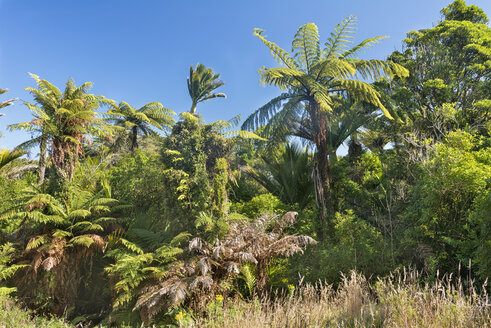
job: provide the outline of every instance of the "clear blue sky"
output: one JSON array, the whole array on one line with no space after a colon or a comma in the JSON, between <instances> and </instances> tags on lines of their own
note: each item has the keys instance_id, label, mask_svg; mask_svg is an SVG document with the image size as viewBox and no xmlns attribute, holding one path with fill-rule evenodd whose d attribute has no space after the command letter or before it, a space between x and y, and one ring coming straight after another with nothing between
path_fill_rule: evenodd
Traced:
<instances>
[{"instance_id":1,"label":"clear blue sky","mask_svg":"<svg viewBox=\"0 0 491 328\"><path fill-rule=\"evenodd\" d=\"M318 25L322 41L327 38L335 25L350 14L358 15L359 21L356 41L372 36L387 35L391 37L363 55L367 57L384 59L390 52L401 49L401 42L407 31L433 26L440 18L440 9L448 5L451 0L415 0L411 1L389 0L347 0L343 1L321 0L244 1L232 0L225 1L105 0L0 0L0 88L10 88L9 93L0 96L2 101L14 96L27 101L32 100L24 88L35 85L27 72L32 72L62 88L69 77L73 77L78 85L86 81L94 82L93 94L101 94L118 102L123 100L137 107L156 100L178 113L189 110L190 104L186 83L190 66L199 62L214 68L226 85L219 90L228 94L228 99L214 99L198 105L198 111L208 122L220 119L228 119L240 113L243 118L280 92L275 88L260 86L257 70L262 66L271 66L275 64L267 49L252 33L255 26L264 29L268 38L289 50L293 36L298 27L311 21ZM6 125L31 120L29 111L19 100L15 105L1 111L7 115L0 117L0 148L12 148L30 137L26 133L6 131ZM466 4L476 4L491 15L491 0L468 0Z\"/></svg>"}]
</instances>

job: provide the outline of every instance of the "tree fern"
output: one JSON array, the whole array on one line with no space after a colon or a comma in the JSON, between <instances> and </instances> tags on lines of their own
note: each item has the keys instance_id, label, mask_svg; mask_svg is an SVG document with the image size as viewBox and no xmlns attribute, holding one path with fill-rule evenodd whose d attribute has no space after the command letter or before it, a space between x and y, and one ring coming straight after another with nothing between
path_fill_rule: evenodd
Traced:
<instances>
[{"instance_id":1,"label":"tree fern","mask_svg":"<svg viewBox=\"0 0 491 328\"><path fill-rule=\"evenodd\" d=\"M21 264L10 264L11 259L11 255L14 253L15 249L12 243L6 243L0 246L0 283L7 279L13 276L19 269L27 267L29 265ZM16 287L8 287L0 286L0 296L7 296L16 291Z\"/></svg>"},{"instance_id":2,"label":"tree fern","mask_svg":"<svg viewBox=\"0 0 491 328\"><path fill-rule=\"evenodd\" d=\"M267 47L275 59L282 66L271 68L261 68L259 72L262 83L274 85L286 91L257 110L246 119L242 128L252 131L261 129L263 136L272 138L277 141L289 136L298 136L313 144L317 152L314 171L316 175L314 180L317 199L320 210L318 235L322 238L326 230L332 230L334 210L330 194L332 178L328 158L328 135L335 135L329 131L330 126L334 127L334 121L330 123L329 120L338 115L336 106L341 106L336 98L342 96L346 101L363 103L381 110L386 117L393 118L382 102L380 94L370 83L355 79L359 77L370 80L389 79L395 76L407 76L408 72L401 66L388 61L372 60L361 60L356 57L359 52L379 42L383 37L370 38L351 48L349 46L353 39L357 20L355 16L350 16L337 25L324 45L324 49L320 50L320 40L317 28L312 22L301 26L293 38L292 47L292 55L274 43L265 39L262 29L255 29L254 33Z\"/></svg>"},{"instance_id":3,"label":"tree fern","mask_svg":"<svg viewBox=\"0 0 491 328\"><path fill-rule=\"evenodd\" d=\"M150 102L138 109L134 108L124 101L117 106L117 108L111 109L105 114L106 120L124 128L129 130L131 134L131 151L135 150L138 146L137 138L139 133L143 133L145 135L154 134L153 128L154 128L164 131L170 127L174 123L174 119L172 117L175 113L169 109L165 108L160 102Z\"/></svg>"},{"instance_id":4,"label":"tree fern","mask_svg":"<svg viewBox=\"0 0 491 328\"><path fill-rule=\"evenodd\" d=\"M351 15L340 23L335 26L334 30L325 45L326 48L323 50L327 53L326 57L340 57L343 53L347 52L348 45L354 37L358 17Z\"/></svg>"},{"instance_id":5,"label":"tree fern","mask_svg":"<svg viewBox=\"0 0 491 328\"><path fill-rule=\"evenodd\" d=\"M297 61L297 67L305 67L308 73L310 73L310 69L313 65L317 63L321 57L320 38L319 39L318 29L316 25L312 23L303 25L299 28L296 34L292 43L292 52L294 53L294 57Z\"/></svg>"},{"instance_id":6,"label":"tree fern","mask_svg":"<svg viewBox=\"0 0 491 328\"><path fill-rule=\"evenodd\" d=\"M255 271L252 265L247 263L240 267L240 274L238 275L238 279L243 281L246 288L248 295L246 296L252 297L254 294L256 286L256 275L254 271Z\"/></svg>"},{"instance_id":7,"label":"tree fern","mask_svg":"<svg viewBox=\"0 0 491 328\"><path fill-rule=\"evenodd\" d=\"M130 259L124 257L124 261L119 261L109 269L112 275L117 273L118 269L125 265L127 272L133 272L140 283L138 295L133 310L139 310L145 323L149 324L153 316L163 310L169 311L182 304L196 304L196 298L205 299L210 299L218 293L227 293L233 286L227 283L231 279L245 279L251 295L253 290L260 291L265 289L267 264L269 260L280 255L288 256L301 251L309 244L316 242L308 236L286 235L283 230L295 222L296 213L290 212L282 217L262 217L252 222L248 220L231 223L231 228L223 239L217 239L211 244L198 237L193 238L189 243L186 252L179 251L165 244L159 251L164 249L163 263L157 251L152 254L153 263L148 266L150 257L145 257ZM129 286L135 281L127 281L123 279L121 284L116 284L124 295L122 299L127 300L132 299ZM257 265L255 271L244 268L247 264ZM140 280L145 275L146 279Z\"/></svg>"}]
</instances>

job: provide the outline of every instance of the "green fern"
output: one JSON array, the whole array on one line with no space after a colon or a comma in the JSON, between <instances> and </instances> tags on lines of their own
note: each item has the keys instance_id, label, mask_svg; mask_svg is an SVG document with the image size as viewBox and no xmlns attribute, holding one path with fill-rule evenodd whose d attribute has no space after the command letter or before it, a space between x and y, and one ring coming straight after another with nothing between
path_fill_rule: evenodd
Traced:
<instances>
[{"instance_id":1,"label":"green fern","mask_svg":"<svg viewBox=\"0 0 491 328\"><path fill-rule=\"evenodd\" d=\"M244 282L244 284L247 290L248 295L246 296L251 297L254 295L254 291L256 287L256 274L254 269L252 265L250 264L246 264L240 267L240 274L238 275L238 279ZM242 295L243 297L246 295Z\"/></svg>"},{"instance_id":2,"label":"green fern","mask_svg":"<svg viewBox=\"0 0 491 328\"><path fill-rule=\"evenodd\" d=\"M81 235L82 236L77 236L71 239L70 238L70 243L74 245L79 245L88 248L94 243L94 239L93 238L89 236Z\"/></svg>"},{"instance_id":3,"label":"green fern","mask_svg":"<svg viewBox=\"0 0 491 328\"><path fill-rule=\"evenodd\" d=\"M331 36L325 44L326 47L324 51L327 53L327 57L340 57L343 53L347 52L348 44L352 42L351 39L353 39L356 28L357 20L357 16L349 16L348 18L344 19L341 23L336 25L334 29L335 31L331 33Z\"/></svg>"},{"instance_id":4,"label":"green fern","mask_svg":"<svg viewBox=\"0 0 491 328\"><path fill-rule=\"evenodd\" d=\"M11 257L15 250L12 243L6 243L0 246L0 283L7 279L13 276L19 269L24 268L30 265L26 265L10 264ZM16 291L16 287L6 287L0 286L0 296L7 296Z\"/></svg>"}]
</instances>

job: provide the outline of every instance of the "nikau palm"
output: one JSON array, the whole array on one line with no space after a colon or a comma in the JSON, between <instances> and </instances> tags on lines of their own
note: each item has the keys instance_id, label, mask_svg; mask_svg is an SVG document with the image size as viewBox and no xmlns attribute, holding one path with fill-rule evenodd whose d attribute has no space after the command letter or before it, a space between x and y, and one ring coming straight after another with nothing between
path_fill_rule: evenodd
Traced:
<instances>
[{"instance_id":1,"label":"nikau palm","mask_svg":"<svg viewBox=\"0 0 491 328\"><path fill-rule=\"evenodd\" d=\"M20 150L17 150L11 151L7 149L0 149L0 169L1 169L8 164L14 160L18 158L24 154L24 152Z\"/></svg>"},{"instance_id":2,"label":"nikau palm","mask_svg":"<svg viewBox=\"0 0 491 328\"><path fill-rule=\"evenodd\" d=\"M164 130L169 127L174 123L174 119L170 116L176 114L171 110L163 107L162 103L156 102L151 102L138 109L134 108L125 102L121 102L117 108L109 110L107 114L108 120L115 124L126 128L131 131L131 151L134 151L138 146L137 139L139 130L145 135L155 133L152 129L152 127L156 128L160 130Z\"/></svg>"},{"instance_id":3,"label":"nikau palm","mask_svg":"<svg viewBox=\"0 0 491 328\"><path fill-rule=\"evenodd\" d=\"M299 28L292 43L292 55L274 43L265 39L262 29L255 29L254 33L270 50L272 55L282 66L274 68L262 68L259 72L263 83L275 85L286 91L257 110L244 122L243 129L254 130L262 126L267 131L273 131L290 125L293 120L302 121L306 118L310 126L306 127L312 134L312 140L316 150L316 158L314 168L314 182L317 201L320 209L318 238L324 238L326 226L331 229L334 210L331 198L331 176L328 152L329 116L345 97L378 107L388 118L392 117L380 100L380 95L370 83L358 80L360 77L365 80L375 80L396 75L407 76L407 70L400 66L389 61L377 60L363 60L356 57L361 50L378 43L383 37L370 38L351 48L347 46L353 36L356 19L351 16L336 26L335 30L322 48L316 24L309 23Z\"/></svg>"},{"instance_id":4,"label":"nikau palm","mask_svg":"<svg viewBox=\"0 0 491 328\"><path fill-rule=\"evenodd\" d=\"M202 64L197 63L195 70L192 65L190 68L190 75L187 80L188 91L191 98L192 102L190 113L194 114L196 111L197 104L206 100L216 98L226 98L226 95L223 93L211 93L216 89L225 84L220 80L219 81L220 74L215 74L211 68L207 68Z\"/></svg>"},{"instance_id":5,"label":"nikau palm","mask_svg":"<svg viewBox=\"0 0 491 328\"><path fill-rule=\"evenodd\" d=\"M3 108L8 106L13 105L14 101L18 99L17 98L13 98L5 101L0 101L0 108ZM0 95L8 91L8 89L0 89ZM5 114L0 113L0 116L2 116Z\"/></svg>"},{"instance_id":6,"label":"nikau palm","mask_svg":"<svg viewBox=\"0 0 491 328\"><path fill-rule=\"evenodd\" d=\"M300 210L304 209L312 200L313 192L311 177L312 173L311 158L308 149L302 149L297 143L294 143L283 146L280 153L276 158L261 156L264 163L257 168L248 168L246 172L255 180L275 196L279 197L282 202L292 205L298 204Z\"/></svg>"}]
</instances>

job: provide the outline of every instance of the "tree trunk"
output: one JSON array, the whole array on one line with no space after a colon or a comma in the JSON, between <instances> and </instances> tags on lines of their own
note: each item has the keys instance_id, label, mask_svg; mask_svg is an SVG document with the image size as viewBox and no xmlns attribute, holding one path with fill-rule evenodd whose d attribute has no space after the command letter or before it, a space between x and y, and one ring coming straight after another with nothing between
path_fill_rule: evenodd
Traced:
<instances>
[{"instance_id":1,"label":"tree trunk","mask_svg":"<svg viewBox=\"0 0 491 328\"><path fill-rule=\"evenodd\" d=\"M333 231L334 208L333 206L331 192L332 179L328 156L329 154L327 142L327 130L328 128L326 115L321 110L319 105L313 100L309 105L310 115L312 119L312 122L316 147L316 157L314 169L314 179L317 204L320 210L317 232L319 240L324 240L327 235L332 235Z\"/></svg>"},{"instance_id":2,"label":"tree trunk","mask_svg":"<svg viewBox=\"0 0 491 328\"><path fill-rule=\"evenodd\" d=\"M47 141L48 143L47 136L45 135L41 137L40 144L39 164L38 165L38 185L42 185L44 181L46 165L47 147Z\"/></svg>"},{"instance_id":3,"label":"tree trunk","mask_svg":"<svg viewBox=\"0 0 491 328\"><path fill-rule=\"evenodd\" d=\"M195 114L196 112L197 102L193 101L190 111L191 114Z\"/></svg>"},{"instance_id":4,"label":"tree trunk","mask_svg":"<svg viewBox=\"0 0 491 328\"><path fill-rule=\"evenodd\" d=\"M261 296L265 294L266 290L267 283L267 279L268 275L267 274L268 264L267 260L263 259L258 261L256 268L256 275L257 273L256 280L256 293Z\"/></svg>"},{"instance_id":5,"label":"tree trunk","mask_svg":"<svg viewBox=\"0 0 491 328\"><path fill-rule=\"evenodd\" d=\"M132 131L132 138L131 149L132 153L137 147L138 149L137 138L137 126L133 126Z\"/></svg>"}]
</instances>

